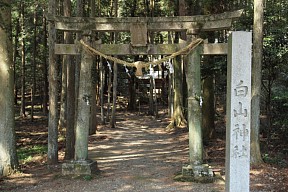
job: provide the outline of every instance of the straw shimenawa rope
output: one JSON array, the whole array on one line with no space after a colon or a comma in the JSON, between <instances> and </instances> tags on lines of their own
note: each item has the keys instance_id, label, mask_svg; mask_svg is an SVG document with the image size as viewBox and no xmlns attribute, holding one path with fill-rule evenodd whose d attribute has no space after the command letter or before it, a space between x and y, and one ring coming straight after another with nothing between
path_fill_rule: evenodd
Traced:
<instances>
[{"instance_id":1,"label":"straw shimenawa rope","mask_svg":"<svg viewBox=\"0 0 288 192\"><path fill-rule=\"evenodd\" d=\"M184 54L186 54L185 55L189 53L199 45L203 42L203 39L199 38L193 41L185 47L174 53L161 59L154 61L149 62L137 61L137 67L139 67L143 68L147 67L151 64L154 65L158 65L171 59L174 58L179 55ZM81 39L80 42L85 49L90 52L90 53L99 55L108 60L113 61L120 64L132 67L136 66L135 62L129 62L119 59L115 57L104 54L90 46Z\"/></svg>"}]
</instances>

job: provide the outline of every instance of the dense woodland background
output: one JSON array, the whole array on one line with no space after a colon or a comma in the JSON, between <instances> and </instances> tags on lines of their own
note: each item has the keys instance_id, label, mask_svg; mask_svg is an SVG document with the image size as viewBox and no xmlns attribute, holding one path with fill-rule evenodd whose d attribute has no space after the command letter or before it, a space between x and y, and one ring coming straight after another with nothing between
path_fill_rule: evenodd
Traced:
<instances>
[{"instance_id":1,"label":"dense woodland background","mask_svg":"<svg viewBox=\"0 0 288 192\"><path fill-rule=\"evenodd\" d=\"M287 157L288 120L288 23L288 2L284 0L265 0L264 5L263 52L263 60L261 72L262 78L261 84L260 127L259 133L262 159L266 162L284 166L288 166ZM48 57L48 23L45 16L48 10L47 1L14 0L12 4L12 27L13 53L15 108L15 114L18 119L30 119L35 121L36 117L48 114L48 68L49 64ZM74 1L64 0L58 0L56 14L68 16L126 17L157 17L185 15L214 14L241 9L245 10L240 19L233 24L232 30L253 31L253 0L222 0L218 1L208 0L175 1L163 0L122 0L113 0L109 1L93 0ZM203 95L204 99L203 112L203 119L208 118L208 125L203 124L208 130L203 130L204 140L219 136L215 133L225 125L223 121L225 113L226 81L226 56L212 56L203 58L203 63L201 70L201 77L203 81ZM109 123L112 103L111 83L113 79L107 61L100 58L96 58L92 74L96 92L97 110L101 117L97 124ZM118 95L124 98L123 106L133 110L138 111L137 102L149 104L149 95L141 99L134 89L137 79L132 68L128 69L133 78L127 76L124 66L118 66ZM65 72L69 73L65 64L65 58L57 56L58 73L57 74L60 118L58 128L64 138L70 138L65 131L68 125L74 118L67 114L67 101L69 93ZM130 36L126 33L114 34L110 33L96 34L103 43L126 43L130 41ZM176 33L155 33L150 36L151 43L167 43L172 41L177 42L183 35ZM208 38L208 42L227 42L227 35L230 31L219 31L212 33L201 34L201 38ZM183 89L181 101L183 117L173 120L173 127L185 124L186 111L185 82L183 76ZM166 86L167 93L162 89L162 94L157 101L159 107L170 109L171 94ZM58 31L57 36L57 42L74 41L77 37L76 32L69 35ZM157 108L151 104L148 111L152 115L157 115ZM73 152L67 148L66 160L73 158ZM140 59L131 56L121 58L130 61ZM175 68L175 79L179 73L185 76L183 72L178 73ZM72 57L69 62L76 62L77 58ZM115 122L111 122L111 127L115 126ZM168 71L166 67L162 66L164 71ZM156 66L154 71L161 70ZM142 87L137 84L139 91ZM210 93L214 95L208 99ZM209 105L206 101L213 101ZM205 102L208 107L205 111ZM150 58L139 58L145 60ZM91 133L96 131L91 129Z\"/></svg>"}]
</instances>

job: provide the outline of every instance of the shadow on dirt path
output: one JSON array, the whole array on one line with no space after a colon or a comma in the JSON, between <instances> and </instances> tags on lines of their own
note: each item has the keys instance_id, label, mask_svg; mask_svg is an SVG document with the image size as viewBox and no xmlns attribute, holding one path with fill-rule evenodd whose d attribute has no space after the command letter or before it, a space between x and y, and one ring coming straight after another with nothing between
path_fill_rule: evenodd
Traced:
<instances>
[{"instance_id":1,"label":"shadow on dirt path","mask_svg":"<svg viewBox=\"0 0 288 192\"><path fill-rule=\"evenodd\" d=\"M118 119L116 129L103 127L97 134L90 138L89 153L90 159L96 160L104 178L98 179L104 181L107 185L105 191L219 191L223 190L223 185L218 183L210 184L201 184L185 182L177 182L173 181L174 175L181 170L182 164L187 162L188 154L188 144L186 139L181 140L178 134L168 133L163 130L169 123L167 119L158 120L150 116L141 116L130 113L121 114L122 119ZM106 138L99 141L97 138Z\"/></svg>"},{"instance_id":2,"label":"shadow on dirt path","mask_svg":"<svg viewBox=\"0 0 288 192\"><path fill-rule=\"evenodd\" d=\"M157 191L161 192L170 191L221 191L223 188L223 184L201 184L186 182L177 182L173 180L175 174L181 170L182 164L187 162L188 154L188 150L187 129L183 128L183 130L176 133L168 133L163 130L169 124L169 120L165 114L161 114L159 119L141 114L131 113L122 111L117 113L117 121L116 128L108 128L108 125L104 126L100 126L96 134L89 137L89 158L97 161L100 173L90 177L78 176L80 177L63 176L61 173L61 164L55 167L48 169L45 163L33 166L18 174L11 176L0 182L0 191L9 191L22 192L26 191L57 192L77 192L81 191L90 192L109 192L113 191L126 192L134 192L141 191L150 192Z\"/></svg>"},{"instance_id":3,"label":"shadow on dirt path","mask_svg":"<svg viewBox=\"0 0 288 192\"><path fill-rule=\"evenodd\" d=\"M169 120L163 112L158 119L142 114L137 114L122 111L117 113L117 124L115 129L108 128L108 125L100 126L96 134L89 137L89 158L97 161L100 173L89 177L82 176L74 177L61 175L61 164L63 160L63 146L60 146L59 156L60 158L59 165L47 169L47 154L35 156L30 164L23 165L22 172L3 178L0 177L0 192L10 191L17 192L88 192L164 192L168 191L173 192L188 191L203 192L215 192L224 191L224 185L223 181L213 183L205 184L186 182L178 182L173 180L175 174L180 172L183 164L188 162L188 137L187 128L181 128L174 132L167 133L163 129L169 124ZM252 167L250 174L251 184L250 191L287 191L288 169L266 164L262 166L256 167ZM47 143L47 136L47 124L41 120L38 125L25 124L25 121L18 125L18 136L19 144L23 144L22 140L25 140L24 144L34 145L39 142L45 146ZM206 161L216 169L223 170L225 159L225 140L222 138L226 135L222 132L218 132L217 139L212 140L205 144ZM35 133L42 133L37 136L35 141ZM222 124L216 128L221 128Z\"/></svg>"}]
</instances>

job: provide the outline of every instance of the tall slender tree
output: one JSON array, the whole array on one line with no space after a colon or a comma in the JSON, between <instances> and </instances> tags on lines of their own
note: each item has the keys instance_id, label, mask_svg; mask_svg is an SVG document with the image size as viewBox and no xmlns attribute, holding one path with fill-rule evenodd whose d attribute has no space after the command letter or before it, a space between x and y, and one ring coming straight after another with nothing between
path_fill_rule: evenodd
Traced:
<instances>
[{"instance_id":1,"label":"tall slender tree","mask_svg":"<svg viewBox=\"0 0 288 192\"><path fill-rule=\"evenodd\" d=\"M65 131L63 130L66 130L67 116L67 84L68 86L67 77L67 68L69 64L72 60L70 55L64 55L62 60L62 64L61 79L62 79L61 84L61 91L60 110L59 121L58 128L60 132L60 133ZM68 44L71 43L73 43L73 38L70 34L70 38L69 36L69 32L64 32L64 36L63 41ZM62 10L61 14L64 14L62 15L67 16L67 9L69 9L68 5L67 7L67 2L63 1L61 3Z\"/></svg>"},{"instance_id":2,"label":"tall slender tree","mask_svg":"<svg viewBox=\"0 0 288 192\"><path fill-rule=\"evenodd\" d=\"M118 73L118 65L115 61L114 63L113 68L113 100L111 116L110 124L111 128L115 128L116 124L116 109L117 91L117 87L118 81L117 83ZM118 7L118 0L114 0L113 6L115 11L114 16L117 17L119 16ZM114 40L117 41L118 37L117 39L118 34L114 34L115 36Z\"/></svg>"},{"instance_id":3,"label":"tall slender tree","mask_svg":"<svg viewBox=\"0 0 288 192\"><path fill-rule=\"evenodd\" d=\"M167 126L167 130L175 128L175 126L179 126L187 123L187 122L184 115L183 96L183 75L184 75L182 58L181 56L177 56L174 60L174 101L172 122ZM185 0L178 0L176 5L175 8L175 14L178 15L186 15L186 4ZM182 34L176 33L175 38L175 43L179 43L179 41L180 37L186 39L185 34Z\"/></svg>"},{"instance_id":4,"label":"tall slender tree","mask_svg":"<svg viewBox=\"0 0 288 192\"><path fill-rule=\"evenodd\" d=\"M67 107L66 118L67 118L66 125L66 141L65 154L65 158L66 160L75 158L74 157L75 147L74 148L75 142L75 117L74 119L75 113L75 65L74 65L72 56L63 56L63 62L67 63L66 69L67 71ZM71 0L64 0L63 2L64 12L64 16L68 17L72 15L72 9ZM64 35L64 39L65 43L73 43L73 37L71 33L65 31Z\"/></svg>"},{"instance_id":5,"label":"tall slender tree","mask_svg":"<svg viewBox=\"0 0 288 192\"><path fill-rule=\"evenodd\" d=\"M96 133L97 125L97 104L96 100L97 90L97 81L95 75L96 77L97 71L96 66L97 64L95 60L97 59L95 58L97 57L93 56L93 63L91 71L92 75L92 82L91 101L91 115L89 131L89 135L95 134ZM90 0L90 17L95 17L96 15L96 11L95 6L96 8L95 2L96 4L95 0ZM92 37L92 39L96 39L96 36L93 32Z\"/></svg>"},{"instance_id":6,"label":"tall slender tree","mask_svg":"<svg viewBox=\"0 0 288 192\"><path fill-rule=\"evenodd\" d=\"M251 164L261 164L263 161L261 156L259 136L260 120L260 107L261 85L261 81L262 63L263 41L263 0L254 0L254 13L253 36L253 50L252 73L252 92L251 115Z\"/></svg>"},{"instance_id":7,"label":"tall slender tree","mask_svg":"<svg viewBox=\"0 0 288 192\"><path fill-rule=\"evenodd\" d=\"M12 53L11 30L11 0L0 0L1 9L0 16L0 74L0 110L1 108L0 115L0 176L5 176L11 173L18 168L18 161L16 151L15 135L14 124L14 104L13 83L14 79Z\"/></svg>"},{"instance_id":8,"label":"tall slender tree","mask_svg":"<svg viewBox=\"0 0 288 192\"><path fill-rule=\"evenodd\" d=\"M20 112L20 116L25 117L26 117L26 102L25 97L26 85L25 87L26 81L26 61L25 56L26 58L25 41L25 27L24 16L25 6L25 2L22 0L20 3L20 17L21 35L21 103Z\"/></svg>"},{"instance_id":9,"label":"tall slender tree","mask_svg":"<svg viewBox=\"0 0 288 192\"><path fill-rule=\"evenodd\" d=\"M108 97L107 100L107 111L106 120L109 121L110 121L110 112L111 104L111 100L112 90L111 92L112 84L112 70L109 69L108 74L108 83L107 81L108 85L107 96Z\"/></svg>"},{"instance_id":10,"label":"tall slender tree","mask_svg":"<svg viewBox=\"0 0 288 192\"><path fill-rule=\"evenodd\" d=\"M17 59L19 56L19 52L18 48L19 44L20 26L19 16L16 20L15 30L14 45L13 61L14 75L14 104L17 105L18 100L17 95L18 95L17 78L16 71Z\"/></svg>"},{"instance_id":11,"label":"tall slender tree","mask_svg":"<svg viewBox=\"0 0 288 192\"><path fill-rule=\"evenodd\" d=\"M99 64L100 72L100 94L99 92L100 96L100 108L101 120L101 124L104 125L105 123L105 114L104 109L105 111L104 106L104 94L105 78L105 70L104 66L103 59L101 59Z\"/></svg>"},{"instance_id":12,"label":"tall slender tree","mask_svg":"<svg viewBox=\"0 0 288 192\"><path fill-rule=\"evenodd\" d=\"M43 109L43 113L46 114L48 113L48 78L48 74L47 59L46 59L48 47L47 40L47 24L46 19L44 15L43 13L42 25L43 25L43 38L42 36L43 41L42 43L44 48L43 49L43 57L42 62L43 62L41 67L43 74L43 87L42 94L43 98L42 103ZM45 10L43 10L43 12L44 14Z\"/></svg>"},{"instance_id":13,"label":"tall slender tree","mask_svg":"<svg viewBox=\"0 0 288 192\"><path fill-rule=\"evenodd\" d=\"M37 15L38 4L36 2L34 9L33 23L34 27L33 34L33 53L32 70L32 80L31 97L31 121L35 120L34 119L34 106L35 102L36 86L36 66L37 48L37 24L38 20Z\"/></svg>"},{"instance_id":14,"label":"tall slender tree","mask_svg":"<svg viewBox=\"0 0 288 192\"><path fill-rule=\"evenodd\" d=\"M214 84L214 72L215 60L213 55L208 55L210 56L204 56L203 61L203 67L202 67L204 75L202 76L203 78L202 83L203 89L202 94L203 94L202 117L202 124L203 140L207 140L212 138L215 132L215 125L214 123L215 117ZM204 12L205 15L212 14L218 14L224 12L226 7L224 4L223 0L219 1L207 1L203 2L203 11L197 11L197 14L202 14L199 12ZM211 31L212 32L206 32L205 34L208 40L208 43L215 43L215 32ZM200 4L198 4L198 7L200 7Z\"/></svg>"},{"instance_id":15,"label":"tall slender tree","mask_svg":"<svg viewBox=\"0 0 288 192\"><path fill-rule=\"evenodd\" d=\"M58 110L58 84L58 71L54 46L56 38L56 33L55 24L53 21L49 21L48 29L49 33L49 39L48 37L49 47L49 109L48 132L48 164L52 165L58 163L58 115L59 117ZM56 1L54 0L49 0L48 3L48 11L51 15L55 15L56 13Z\"/></svg>"}]
</instances>

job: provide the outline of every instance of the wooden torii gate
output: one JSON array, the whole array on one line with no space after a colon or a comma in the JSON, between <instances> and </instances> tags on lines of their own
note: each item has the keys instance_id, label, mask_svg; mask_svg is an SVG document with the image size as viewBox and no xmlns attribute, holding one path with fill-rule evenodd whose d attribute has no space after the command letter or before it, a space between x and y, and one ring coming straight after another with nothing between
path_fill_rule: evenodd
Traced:
<instances>
[{"instance_id":1,"label":"wooden torii gate","mask_svg":"<svg viewBox=\"0 0 288 192\"><path fill-rule=\"evenodd\" d=\"M57 30L75 32L82 34L83 40L94 32L131 32L131 44L99 44L99 42L90 42L90 46L102 53L106 55L170 55L180 50L196 39L201 32L229 29L233 20L238 18L242 15L242 10L236 11L213 15L184 16L170 17L139 17L117 18L108 18L98 17L94 18L78 17L65 17L48 14L47 17L48 21L52 23L52 30ZM79 108L76 121L76 132L75 155L74 161L62 165L62 174L91 174L92 170L96 166L95 162L88 159L88 143L89 121L90 108L87 104L91 92L91 88L86 81L89 77L93 60L92 56L86 51L82 47L78 41L73 44L56 44L56 36L52 36L49 41L50 54L60 55L81 55L80 84L86 85L79 88L78 104ZM187 76L188 96L188 116L189 138L189 149L190 167L200 167L200 173L204 169L202 166L202 151L203 145L201 131L201 116L195 116L201 110L198 97L199 98L201 93L200 70L201 55L222 55L227 54L227 43L222 43L212 44L204 43L188 54L187 73L193 75ZM160 31L169 31L186 32L187 36L187 41L179 44L147 44L147 32L158 32Z\"/></svg>"}]
</instances>

